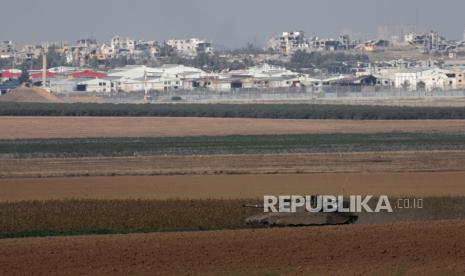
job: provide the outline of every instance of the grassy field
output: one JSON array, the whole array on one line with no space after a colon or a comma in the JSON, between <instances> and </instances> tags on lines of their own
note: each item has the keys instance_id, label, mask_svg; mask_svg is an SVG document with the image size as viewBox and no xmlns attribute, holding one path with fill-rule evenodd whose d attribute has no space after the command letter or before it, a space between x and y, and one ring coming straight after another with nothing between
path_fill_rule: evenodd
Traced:
<instances>
[{"instance_id":1,"label":"grassy field","mask_svg":"<svg viewBox=\"0 0 465 276\"><path fill-rule=\"evenodd\" d=\"M55 103L24 103L2 102L0 106L0 115L23 116L124 116L191 117L217 117L270 118L293 119L357 119L370 120L391 119L395 120L416 119L465 119L465 108L461 107L406 107L339 105L280 104L246 104L242 105L226 104L159 104L155 105L129 104L112 104L78 103L71 104Z\"/></svg>"},{"instance_id":2,"label":"grassy field","mask_svg":"<svg viewBox=\"0 0 465 276\"><path fill-rule=\"evenodd\" d=\"M430 150L465 150L465 134L461 133L452 134L440 133L387 133L385 134L321 134L299 135L264 135L260 136L186 137L129 138L50 139L16 140L0 140L0 156L5 157L73 157L102 156L170 155L228 154L305 153L328 152L356 152L379 151Z\"/></svg>"},{"instance_id":3,"label":"grassy field","mask_svg":"<svg viewBox=\"0 0 465 276\"><path fill-rule=\"evenodd\" d=\"M27 201L12 203L0 203L0 238L58 235L129 233L136 232L185 231L223 229L235 229L245 227L244 218L257 213L257 209L243 208L242 205L250 202L257 203L253 200L68 200L58 201L52 200L50 201Z\"/></svg>"},{"instance_id":4,"label":"grassy field","mask_svg":"<svg viewBox=\"0 0 465 276\"><path fill-rule=\"evenodd\" d=\"M80 138L163 137L254 135L285 135L308 134L354 133L358 134L371 133L410 132L437 133L441 132L448 133L465 133L465 120L325 120L295 119L262 119L240 118L197 118L189 117L185 118L167 117L62 117L0 116L0 139L53 139Z\"/></svg>"},{"instance_id":5,"label":"grassy field","mask_svg":"<svg viewBox=\"0 0 465 276\"><path fill-rule=\"evenodd\" d=\"M260 203L260 200L253 200L240 199L236 200L77 200L25 201L13 203L0 203L0 238L67 235L126 233L212 230L250 228L244 221L246 217L260 213L261 209L243 208L242 205L248 203ZM392 223L402 221L413 221L447 219L465 218L465 197L426 197L424 201L424 209L396 210L391 214L384 213L376 214L360 214L360 223ZM395 198L390 200L395 203Z\"/></svg>"}]
</instances>

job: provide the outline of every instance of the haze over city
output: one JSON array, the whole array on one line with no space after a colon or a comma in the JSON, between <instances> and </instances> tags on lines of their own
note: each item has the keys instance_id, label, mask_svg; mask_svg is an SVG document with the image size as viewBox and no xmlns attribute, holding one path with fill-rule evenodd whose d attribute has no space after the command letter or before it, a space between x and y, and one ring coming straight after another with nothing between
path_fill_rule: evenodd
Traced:
<instances>
[{"instance_id":1,"label":"haze over city","mask_svg":"<svg viewBox=\"0 0 465 276\"><path fill-rule=\"evenodd\" d=\"M66 0L55 0L33 1L20 0L3 2L0 11L0 24L4 27L0 36L0 40L12 40L25 43L45 41L68 41L73 42L78 39L92 36L101 41L108 41L116 34L137 38L155 39L161 41L172 38L199 37L213 41L218 45L226 47L240 47L249 42L265 47L268 37L287 30L302 30L310 34L323 37L335 37L343 32L349 32L362 38L367 38L376 34L378 26L387 25L413 25L422 30L436 30L453 39L462 39L465 27L462 13L465 8L465 2L458 0L448 0L440 2L428 0L403 1L399 0L387 1L360 0L350 1L337 0L329 2L320 0L312 1L299 0L279 1L275 0L261 1L252 1L238 0L234 1L194 0L151 1L147 0L123 1L119 0L107 1L82 0L78 2Z\"/></svg>"}]
</instances>

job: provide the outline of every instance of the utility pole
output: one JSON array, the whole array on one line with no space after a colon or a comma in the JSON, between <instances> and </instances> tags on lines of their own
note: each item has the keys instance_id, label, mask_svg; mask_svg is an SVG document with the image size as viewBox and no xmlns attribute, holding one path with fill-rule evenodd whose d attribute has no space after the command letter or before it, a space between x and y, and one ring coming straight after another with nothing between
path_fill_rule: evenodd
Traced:
<instances>
[{"instance_id":1,"label":"utility pole","mask_svg":"<svg viewBox=\"0 0 465 276\"><path fill-rule=\"evenodd\" d=\"M42 65L42 87L44 88L46 87L47 75L47 55L44 48L42 58L43 56Z\"/></svg>"},{"instance_id":2,"label":"utility pole","mask_svg":"<svg viewBox=\"0 0 465 276\"><path fill-rule=\"evenodd\" d=\"M148 80L147 75L147 71L144 71L144 92L145 90L144 100L146 103L150 103L152 99L148 92L148 87L147 82Z\"/></svg>"}]
</instances>

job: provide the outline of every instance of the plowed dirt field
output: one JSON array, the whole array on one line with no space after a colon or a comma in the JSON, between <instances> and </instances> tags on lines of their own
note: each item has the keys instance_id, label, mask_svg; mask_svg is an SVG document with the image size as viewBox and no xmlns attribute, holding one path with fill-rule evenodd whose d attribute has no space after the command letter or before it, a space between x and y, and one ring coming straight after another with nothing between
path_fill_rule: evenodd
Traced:
<instances>
[{"instance_id":1,"label":"plowed dirt field","mask_svg":"<svg viewBox=\"0 0 465 276\"><path fill-rule=\"evenodd\" d=\"M440 221L438 222L404 223L391 225L359 225L326 227L227 231L170 233L76 237L41 238L0 240L0 275L7 275L465 275L465 241L463 233L465 221Z\"/></svg>"}]
</instances>

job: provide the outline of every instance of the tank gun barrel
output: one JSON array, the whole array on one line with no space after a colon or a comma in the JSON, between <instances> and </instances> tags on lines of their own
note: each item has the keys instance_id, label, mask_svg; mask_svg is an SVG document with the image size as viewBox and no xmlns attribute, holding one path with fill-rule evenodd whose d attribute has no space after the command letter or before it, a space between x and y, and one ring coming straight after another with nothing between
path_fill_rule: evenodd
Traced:
<instances>
[{"instance_id":1,"label":"tank gun barrel","mask_svg":"<svg viewBox=\"0 0 465 276\"><path fill-rule=\"evenodd\" d=\"M243 207L246 208L258 208L256 209L260 208L262 209L265 207L262 205L246 204L244 204Z\"/></svg>"}]
</instances>

